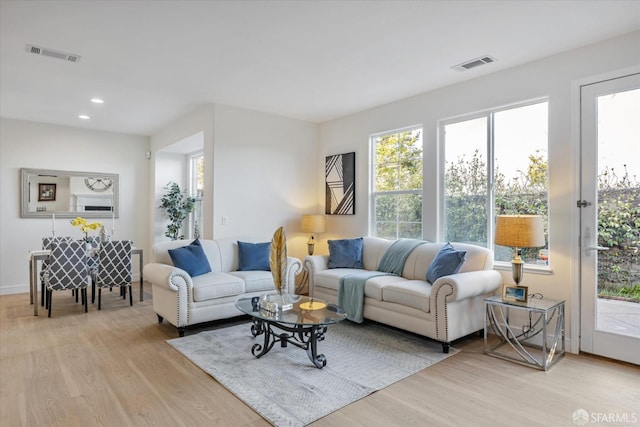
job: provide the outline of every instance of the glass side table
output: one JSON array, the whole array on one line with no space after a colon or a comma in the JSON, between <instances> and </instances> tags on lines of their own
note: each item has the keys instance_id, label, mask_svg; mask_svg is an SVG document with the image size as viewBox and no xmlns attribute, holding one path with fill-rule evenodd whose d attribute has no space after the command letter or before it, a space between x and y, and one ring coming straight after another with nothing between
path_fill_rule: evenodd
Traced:
<instances>
[{"instance_id":1,"label":"glass side table","mask_svg":"<svg viewBox=\"0 0 640 427\"><path fill-rule=\"evenodd\" d=\"M541 369L547 370L565 354L565 300L559 301L547 299L530 299L526 302L519 303L503 301L501 296L493 296L485 299L484 345L486 354ZM515 326L511 323L514 317L519 320L528 319L528 323L524 326ZM492 331L497 337L498 341L490 344L489 335Z\"/></svg>"}]
</instances>

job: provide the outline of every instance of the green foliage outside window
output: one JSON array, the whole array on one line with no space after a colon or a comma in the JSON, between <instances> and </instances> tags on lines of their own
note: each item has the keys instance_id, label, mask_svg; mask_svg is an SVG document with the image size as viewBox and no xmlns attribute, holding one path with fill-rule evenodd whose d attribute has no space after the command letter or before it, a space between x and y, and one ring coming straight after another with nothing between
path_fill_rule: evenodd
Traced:
<instances>
[{"instance_id":1,"label":"green foliage outside window","mask_svg":"<svg viewBox=\"0 0 640 427\"><path fill-rule=\"evenodd\" d=\"M487 229L488 207L487 165L482 155L476 150L469 161L463 157L449 164L445 172L445 183L446 241L465 242L487 247L488 243ZM526 171L520 171L520 176L508 181L496 165L494 179L495 215L524 214L542 215L547 231L547 162L543 155L537 152L529 157L529 165ZM495 259L501 261L508 261L513 258L512 248L497 246L495 250ZM540 248L524 248L521 253L526 262L535 263Z\"/></svg>"},{"instance_id":2,"label":"green foliage outside window","mask_svg":"<svg viewBox=\"0 0 640 427\"><path fill-rule=\"evenodd\" d=\"M630 177L626 170L620 178L613 169L608 168L598 176L598 220L599 234L598 245L611 248L598 254L598 289L600 295L615 295L640 303L640 182L637 177ZM487 247L487 197L486 162L477 150L470 159L460 158L457 162L449 164L445 172L446 240L471 243ZM548 210L547 177L548 163L542 155L536 153L529 156L529 165L526 171L521 171L518 179L506 180L497 167L494 179L495 214L533 214L542 215L545 222L545 232L548 233L547 214ZM513 249L497 246L495 250L495 260L508 261L513 257ZM522 257L529 262L535 262L540 248L524 248Z\"/></svg>"},{"instance_id":3,"label":"green foliage outside window","mask_svg":"<svg viewBox=\"0 0 640 427\"><path fill-rule=\"evenodd\" d=\"M598 224L599 228L598 245L608 247L609 251L599 251L598 256L598 288L600 296L615 296L640 303L640 182L636 176L629 176L625 166L623 174L620 178L612 168L606 168L598 177Z\"/></svg>"},{"instance_id":4,"label":"green foliage outside window","mask_svg":"<svg viewBox=\"0 0 640 427\"><path fill-rule=\"evenodd\" d=\"M422 238L422 203L423 165L421 131L413 129L378 136L373 139L375 156L374 175L374 203L375 219L374 232L376 236L390 239L405 238Z\"/></svg>"}]
</instances>

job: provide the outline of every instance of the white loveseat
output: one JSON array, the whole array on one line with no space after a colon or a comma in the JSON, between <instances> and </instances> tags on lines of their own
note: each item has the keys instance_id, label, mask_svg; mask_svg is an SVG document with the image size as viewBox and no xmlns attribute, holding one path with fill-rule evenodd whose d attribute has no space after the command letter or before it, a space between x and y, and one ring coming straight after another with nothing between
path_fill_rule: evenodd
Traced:
<instances>
[{"instance_id":1,"label":"white loveseat","mask_svg":"<svg viewBox=\"0 0 640 427\"><path fill-rule=\"evenodd\" d=\"M242 314L233 304L238 297L253 297L275 290L271 271L238 271L239 263L239 253L237 241L258 243L258 239L244 238L237 239L225 238L214 240L199 240L212 272L192 277L184 270L174 266L169 250L191 245L192 240L181 240L165 242L154 245L155 262L146 264L143 271L144 277L152 284L153 296L153 306L160 323L165 319L178 328L179 336L183 336L187 326L210 321L238 316ZM295 293L295 276L302 271L302 263L298 258L288 257L285 293Z\"/></svg>"},{"instance_id":2,"label":"white loveseat","mask_svg":"<svg viewBox=\"0 0 640 427\"><path fill-rule=\"evenodd\" d=\"M493 252L487 248L453 242L454 249L466 251L466 259L458 273L441 277L432 284L426 281L427 269L438 252L443 247L444 243L425 243L415 248L407 258L400 276L387 275L370 278L364 283L364 299L363 314L364 318L397 327L441 342L445 353L449 352L449 346L452 341L483 329L484 325L484 298L495 293L502 283L501 275L493 269ZM328 267L329 255L305 256L304 264L309 273L309 295L337 304L339 284L341 277L363 270L376 270L385 251L394 241L371 237L363 237L362 258L363 269Z\"/></svg>"}]
</instances>

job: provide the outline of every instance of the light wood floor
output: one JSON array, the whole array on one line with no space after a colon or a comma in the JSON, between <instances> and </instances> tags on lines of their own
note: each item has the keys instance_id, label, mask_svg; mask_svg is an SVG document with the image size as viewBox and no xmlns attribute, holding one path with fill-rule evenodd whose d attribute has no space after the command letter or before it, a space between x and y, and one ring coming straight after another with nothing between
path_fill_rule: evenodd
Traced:
<instances>
[{"instance_id":1,"label":"light wood floor","mask_svg":"<svg viewBox=\"0 0 640 427\"><path fill-rule=\"evenodd\" d=\"M134 307L116 297L115 293L103 295L103 311L93 306L86 315L67 293L54 293L53 318L33 316L28 294L0 296L0 426L270 426L260 416L167 344L164 340L178 336L174 327L158 323L152 308L150 286L145 287L145 302L138 302L137 286L134 290ZM640 367L595 357L568 355L548 371L544 372L484 355L481 337L465 338L453 345L462 352L313 423L313 427L362 426L575 426L571 418L575 410L584 409L591 414L613 414L629 421L626 425L640 425ZM200 329L221 327L215 324Z\"/></svg>"}]
</instances>

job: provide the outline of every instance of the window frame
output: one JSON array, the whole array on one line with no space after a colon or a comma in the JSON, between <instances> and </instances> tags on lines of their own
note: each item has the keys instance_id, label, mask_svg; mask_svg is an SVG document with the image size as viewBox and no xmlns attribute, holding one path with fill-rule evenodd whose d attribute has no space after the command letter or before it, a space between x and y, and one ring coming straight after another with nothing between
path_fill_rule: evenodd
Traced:
<instances>
[{"instance_id":1,"label":"window frame","mask_svg":"<svg viewBox=\"0 0 640 427\"><path fill-rule=\"evenodd\" d=\"M550 98L545 96L466 114L458 115L438 121L438 224L438 237L440 241L445 241L446 221L446 203L445 186L446 164L446 143L445 126L486 117L487 131L485 153L487 157L487 167L485 174L488 189L487 200L489 206L487 218L487 248L495 252L495 245L493 238L495 231L495 178L494 119L495 115L501 112L543 103L547 103L547 167L549 163L549 142L548 135ZM550 219L551 204L550 191L550 180L547 176L547 250L551 250ZM551 274L551 256L547 265L540 265L528 263L524 264L525 271L538 272L542 274ZM511 261L494 260L494 268L501 270L511 270Z\"/></svg>"},{"instance_id":2,"label":"window frame","mask_svg":"<svg viewBox=\"0 0 640 427\"><path fill-rule=\"evenodd\" d=\"M380 132L369 135L369 207L368 236L376 236L376 196L385 195L400 195L413 194L421 196L421 204L423 207L424 201L424 127L421 123L408 126ZM375 140L381 136L405 132L417 131L420 131L420 137L422 145L422 179L420 189L409 190L375 191L376 175L376 144ZM424 235L424 208L421 209L420 234ZM398 228L400 223L396 219L396 236L398 233Z\"/></svg>"},{"instance_id":3,"label":"window frame","mask_svg":"<svg viewBox=\"0 0 640 427\"><path fill-rule=\"evenodd\" d=\"M188 193L194 200L194 210L189 215L187 219L188 233L189 238L195 238L195 232L196 210L200 209L201 211L199 215L202 219L203 214L202 209L203 195L198 195L197 184L197 163L199 158L204 159L204 151L202 150L201 150L187 154L188 164ZM201 221L198 225L200 232L200 239L202 236L202 226Z\"/></svg>"}]
</instances>

